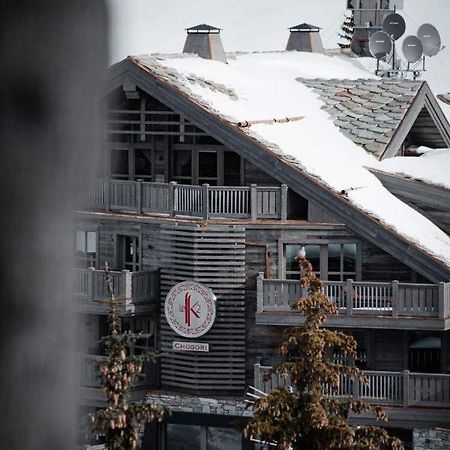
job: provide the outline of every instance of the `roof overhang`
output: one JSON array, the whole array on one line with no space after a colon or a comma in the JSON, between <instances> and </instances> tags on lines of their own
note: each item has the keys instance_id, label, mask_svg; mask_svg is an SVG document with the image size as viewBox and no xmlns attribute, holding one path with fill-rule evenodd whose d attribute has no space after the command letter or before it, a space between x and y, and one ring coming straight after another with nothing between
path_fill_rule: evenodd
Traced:
<instances>
[{"instance_id":1,"label":"roof overhang","mask_svg":"<svg viewBox=\"0 0 450 450\"><path fill-rule=\"evenodd\" d=\"M124 82L132 78L139 87L175 111L188 117L191 122L234 151L296 192L326 208L329 212L339 218L353 231L401 261L406 262L409 267L435 282L450 280L450 266L428 253L417 245L409 241L395 230L383 224L378 220L353 205L348 199L324 185L318 180L281 156L274 153L263 144L247 134L243 130L209 111L200 103L164 80L150 69L131 56L110 68L109 79L105 87L106 94L120 87Z\"/></svg>"}]
</instances>

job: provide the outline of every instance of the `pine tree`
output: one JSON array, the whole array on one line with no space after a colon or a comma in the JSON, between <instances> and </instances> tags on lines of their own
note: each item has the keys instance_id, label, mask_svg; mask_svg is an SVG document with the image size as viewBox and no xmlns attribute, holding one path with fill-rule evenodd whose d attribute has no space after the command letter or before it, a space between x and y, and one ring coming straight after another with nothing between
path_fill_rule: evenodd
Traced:
<instances>
[{"instance_id":1,"label":"pine tree","mask_svg":"<svg viewBox=\"0 0 450 450\"><path fill-rule=\"evenodd\" d=\"M276 441L279 449L308 450L332 450L339 449L378 450L381 444L389 444L394 449L399 450L404 449L400 440L390 437L384 429L372 426L353 427L347 423L351 412L358 414L367 411L373 411L377 420L387 421L387 417L380 407L373 407L360 400L350 397L341 399L326 395L326 391L337 391L343 377L368 384L363 374L356 366L336 364L326 355L333 350L339 351L349 358L356 358L356 342L354 338L341 332L324 328L323 325L328 315L337 314L337 306L322 293L323 283L313 274L311 263L301 256L298 263L304 274L300 281L301 286L307 289L308 295L294 303L293 309L300 310L305 316L305 326L293 328L285 332L281 353L287 360L274 368L271 372L290 379L292 389L277 388L267 395L256 400L254 404L254 415L245 430L245 435L267 441Z\"/></svg>"},{"instance_id":2,"label":"pine tree","mask_svg":"<svg viewBox=\"0 0 450 450\"><path fill-rule=\"evenodd\" d=\"M345 49L351 48L352 41L354 32L354 15L352 10L351 14L346 16L341 26L341 33L339 33L339 37L341 38L341 42L338 43L339 47Z\"/></svg>"},{"instance_id":3,"label":"pine tree","mask_svg":"<svg viewBox=\"0 0 450 450\"><path fill-rule=\"evenodd\" d=\"M150 353L142 355L130 355L130 349L138 339L150 337L141 333L122 332L122 322L117 310L117 300L114 295L111 277L106 262L105 271L109 296L110 311L108 316L109 334L100 340L105 350L106 360L99 365L102 381L102 385L108 401L108 406L97 411L96 415L91 417L95 429L105 434L105 445L108 450L127 450L136 448L138 441L138 428L147 422L156 420L161 421L164 415L162 408L149 404L144 404L127 401L128 393L134 382L141 372L145 361L150 359L154 359L157 355Z\"/></svg>"}]
</instances>

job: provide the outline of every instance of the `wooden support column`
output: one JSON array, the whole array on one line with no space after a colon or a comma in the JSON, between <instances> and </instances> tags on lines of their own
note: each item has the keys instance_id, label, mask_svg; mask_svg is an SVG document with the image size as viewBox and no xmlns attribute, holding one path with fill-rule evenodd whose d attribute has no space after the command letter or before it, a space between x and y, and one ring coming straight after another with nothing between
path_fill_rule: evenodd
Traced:
<instances>
[{"instance_id":1,"label":"wooden support column","mask_svg":"<svg viewBox=\"0 0 450 450\"><path fill-rule=\"evenodd\" d=\"M258 272L256 280L256 288L257 308L257 312L263 312L263 285L264 273L262 272Z\"/></svg>"},{"instance_id":2,"label":"wooden support column","mask_svg":"<svg viewBox=\"0 0 450 450\"><path fill-rule=\"evenodd\" d=\"M169 213L173 218L175 215L175 210L177 207L177 200L176 196L177 196L176 188L177 182L173 181L172 180L169 184L168 199L168 207Z\"/></svg>"},{"instance_id":3,"label":"wooden support column","mask_svg":"<svg viewBox=\"0 0 450 450\"><path fill-rule=\"evenodd\" d=\"M351 279L347 279L345 288L346 294L346 314L348 315L352 315L353 313L353 280Z\"/></svg>"},{"instance_id":4,"label":"wooden support column","mask_svg":"<svg viewBox=\"0 0 450 450\"><path fill-rule=\"evenodd\" d=\"M439 318L444 319L447 317L448 313L447 309L446 292L446 285L444 282L440 282L438 286L438 309L439 307L438 316Z\"/></svg>"},{"instance_id":5,"label":"wooden support column","mask_svg":"<svg viewBox=\"0 0 450 450\"><path fill-rule=\"evenodd\" d=\"M262 391L262 386L260 372L261 374L261 365L258 361L254 366L254 387L259 390Z\"/></svg>"},{"instance_id":6,"label":"wooden support column","mask_svg":"<svg viewBox=\"0 0 450 450\"><path fill-rule=\"evenodd\" d=\"M209 189L209 184L203 184L202 187L202 203L203 217L206 221L209 217L209 194L208 187Z\"/></svg>"},{"instance_id":7,"label":"wooden support column","mask_svg":"<svg viewBox=\"0 0 450 450\"><path fill-rule=\"evenodd\" d=\"M251 220L256 222L257 218L257 185L255 184L251 184L250 189L250 200Z\"/></svg>"},{"instance_id":8,"label":"wooden support column","mask_svg":"<svg viewBox=\"0 0 450 450\"><path fill-rule=\"evenodd\" d=\"M403 392L403 406L407 408L410 404L410 374L409 370L405 370L402 372Z\"/></svg>"},{"instance_id":9,"label":"wooden support column","mask_svg":"<svg viewBox=\"0 0 450 450\"><path fill-rule=\"evenodd\" d=\"M143 202L143 189L142 180L138 180L137 182L136 180L136 200L137 210L137 214L142 214Z\"/></svg>"},{"instance_id":10,"label":"wooden support column","mask_svg":"<svg viewBox=\"0 0 450 450\"><path fill-rule=\"evenodd\" d=\"M393 281L392 282L392 317L397 318L399 314L399 281L395 280Z\"/></svg>"},{"instance_id":11,"label":"wooden support column","mask_svg":"<svg viewBox=\"0 0 450 450\"><path fill-rule=\"evenodd\" d=\"M111 193L111 187L110 178L108 178L104 180L104 203L105 211L108 212L110 211Z\"/></svg>"},{"instance_id":12,"label":"wooden support column","mask_svg":"<svg viewBox=\"0 0 450 450\"><path fill-rule=\"evenodd\" d=\"M280 206L280 219L283 221L287 220L287 206L288 192L288 188L286 184L282 184L281 186L280 201L281 205Z\"/></svg>"}]
</instances>

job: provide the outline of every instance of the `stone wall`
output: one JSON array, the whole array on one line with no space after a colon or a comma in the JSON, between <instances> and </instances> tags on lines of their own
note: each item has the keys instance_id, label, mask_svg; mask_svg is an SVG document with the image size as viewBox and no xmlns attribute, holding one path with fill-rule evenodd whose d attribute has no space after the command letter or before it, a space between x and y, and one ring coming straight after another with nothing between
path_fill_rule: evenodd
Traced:
<instances>
[{"instance_id":1,"label":"stone wall","mask_svg":"<svg viewBox=\"0 0 450 450\"><path fill-rule=\"evenodd\" d=\"M183 395L157 394L149 394L146 398L146 402L162 406L174 412L185 412L209 414L227 415L245 417L252 416L252 408L249 408L247 403L241 399L217 399Z\"/></svg>"},{"instance_id":2,"label":"stone wall","mask_svg":"<svg viewBox=\"0 0 450 450\"><path fill-rule=\"evenodd\" d=\"M450 429L443 429L437 428L435 429L414 429L413 434L413 446L414 450L445 450L450 449Z\"/></svg>"}]
</instances>

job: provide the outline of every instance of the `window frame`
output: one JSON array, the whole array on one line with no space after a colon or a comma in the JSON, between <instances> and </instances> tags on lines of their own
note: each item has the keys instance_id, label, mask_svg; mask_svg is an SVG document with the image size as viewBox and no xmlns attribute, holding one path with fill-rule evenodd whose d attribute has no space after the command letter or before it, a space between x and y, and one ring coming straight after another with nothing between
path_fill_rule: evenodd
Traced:
<instances>
[{"instance_id":1,"label":"window frame","mask_svg":"<svg viewBox=\"0 0 450 450\"><path fill-rule=\"evenodd\" d=\"M293 245L303 246L314 245L319 245L320 249L320 272L319 274L322 281L328 281L329 272L328 269L328 246L331 244L356 244L356 258L355 265L354 280L359 282L361 279L362 265L362 258L361 241L356 238L339 238L333 239L324 237L323 239L306 239L300 235L298 239L288 238L290 239L278 239L278 277L281 279L287 279L287 273L286 266L287 262L286 257L286 245ZM345 272L339 272L343 275L341 277L343 282L351 277L345 277ZM343 269L342 253L341 255L341 264ZM334 272L331 274L335 274L338 272ZM343 247L341 247L342 252Z\"/></svg>"},{"instance_id":2,"label":"window frame","mask_svg":"<svg viewBox=\"0 0 450 450\"><path fill-rule=\"evenodd\" d=\"M74 240L74 251L75 263L76 267L93 268L99 267L98 266L99 236L98 230L96 228L88 227L75 227ZM91 252L87 252L88 238L88 233L91 233L95 235L95 252ZM85 250L83 251L77 249L78 238L77 235L79 232L84 233L84 246ZM88 254L91 254L94 253L93 258L88 256ZM79 264L82 260L85 264ZM89 265L86 263L89 262ZM84 255L81 254L84 253Z\"/></svg>"}]
</instances>

